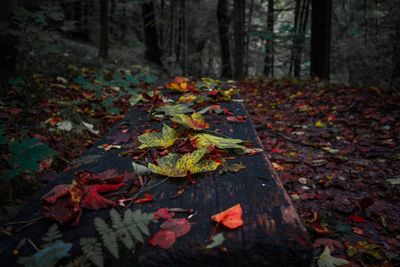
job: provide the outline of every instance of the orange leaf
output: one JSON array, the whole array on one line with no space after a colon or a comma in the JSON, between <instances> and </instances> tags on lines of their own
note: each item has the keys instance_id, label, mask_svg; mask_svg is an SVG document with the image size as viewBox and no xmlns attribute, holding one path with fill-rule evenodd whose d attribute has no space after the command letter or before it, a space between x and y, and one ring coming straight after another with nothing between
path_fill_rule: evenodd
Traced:
<instances>
[{"instance_id":1,"label":"orange leaf","mask_svg":"<svg viewBox=\"0 0 400 267\"><path fill-rule=\"evenodd\" d=\"M228 228L233 229L235 229L243 225L242 214L242 209L240 204L238 204L226 210L212 216L211 219L217 223L221 223Z\"/></svg>"}]
</instances>

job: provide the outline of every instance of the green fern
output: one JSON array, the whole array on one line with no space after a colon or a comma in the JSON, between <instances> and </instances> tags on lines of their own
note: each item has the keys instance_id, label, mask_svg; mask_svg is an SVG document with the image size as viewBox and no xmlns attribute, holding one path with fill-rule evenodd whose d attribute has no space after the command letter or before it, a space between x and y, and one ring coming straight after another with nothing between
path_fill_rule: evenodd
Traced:
<instances>
[{"instance_id":1,"label":"green fern","mask_svg":"<svg viewBox=\"0 0 400 267\"><path fill-rule=\"evenodd\" d=\"M95 226L101 238L104 245L112 255L118 259L119 257L119 253L118 240L130 251L134 250L136 242L144 242L144 235L149 236L148 224L152 221L153 214L149 213L143 213L139 210L136 211L126 210L123 217L114 209L111 209L110 214L112 223L111 228L102 218L95 218Z\"/></svg>"},{"instance_id":2,"label":"green fern","mask_svg":"<svg viewBox=\"0 0 400 267\"><path fill-rule=\"evenodd\" d=\"M82 248L82 250L84 254L94 265L98 267L102 267L104 266L103 261L103 253L102 244L95 238L83 238L80 240L80 244Z\"/></svg>"},{"instance_id":3,"label":"green fern","mask_svg":"<svg viewBox=\"0 0 400 267\"><path fill-rule=\"evenodd\" d=\"M114 230L110 228L104 220L98 217L94 219L95 226L97 231L101 237L104 245L114 257L118 259L119 258L118 247L117 239L117 235Z\"/></svg>"},{"instance_id":4,"label":"green fern","mask_svg":"<svg viewBox=\"0 0 400 267\"><path fill-rule=\"evenodd\" d=\"M57 224L53 224L48 230L46 234L42 239L45 243L43 246L45 247L51 245L56 242L59 241L61 241L62 237L62 236L61 232L60 232Z\"/></svg>"}]
</instances>

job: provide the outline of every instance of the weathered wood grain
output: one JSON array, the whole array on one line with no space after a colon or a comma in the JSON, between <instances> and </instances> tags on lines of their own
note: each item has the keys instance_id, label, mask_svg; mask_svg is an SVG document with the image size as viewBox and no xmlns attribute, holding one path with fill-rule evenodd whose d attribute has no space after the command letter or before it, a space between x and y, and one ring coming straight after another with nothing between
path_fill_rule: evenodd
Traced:
<instances>
[{"instance_id":1,"label":"weathered wood grain","mask_svg":"<svg viewBox=\"0 0 400 267\"><path fill-rule=\"evenodd\" d=\"M152 191L155 201L144 205L137 204L130 207L152 212L161 207L170 207L191 208L197 211L197 215L192 218L192 229L188 234L178 239L174 246L167 251L144 244L136 250L135 255L127 259L123 265L131 265L135 263L139 266L309 266L312 259L312 248L305 229L278 178L273 172L269 161L263 153L252 156L241 156L229 163L241 162L248 167L240 172L221 175L217 172L196 176L197 183L189 187L183 195L176 199L169 198L177 191L177 186L184 183L183 179L172 178ZM105 137L83 155L103 155L97 161L62 173L55 182L50 183L27 204L11 221L26 220L40 216L40 197L56 184L71 183L75 171L84 170L99 172L115 167L121 172L132 171L131 158L117 156L124 149L105 152L97 148L98 145L111 142ZM232 231L220 229L226 237L225 245L227 249L224 253L218 249L206 250L206 246L214 225L210 220L210 216L238 203L242 204L244 225L240 228ZM29 238L39 245L44 234L53 223L46 220L42 220L14 234L14 238L2 237L0 241L2 266L14 266L17 258L11 253L21 238ZM103 209L96 211L84 210L79 227L61 227L66 242L72 242L74 246L71 252L73 257L79 255L79 238L96 236L93 220L97 215L108 219L109 209ZM208 116L212 129L231 137L251 140L258 148L262 146L250 121L239 123L221 122L221 117ZM137 108L129 113L121 123L130 123L129 128L139 131L162 127L159 122L147 123L147 113ZM233 102L224 105L239 115L248 115L242 103ZM25 245L21 250L21 254L28 255L35 253L31 246ZM118 129L118 125L111 130L109 134L115 133ZM161 177L153 179L152 183L160 182Z\"/></svg>"}]
</instances>

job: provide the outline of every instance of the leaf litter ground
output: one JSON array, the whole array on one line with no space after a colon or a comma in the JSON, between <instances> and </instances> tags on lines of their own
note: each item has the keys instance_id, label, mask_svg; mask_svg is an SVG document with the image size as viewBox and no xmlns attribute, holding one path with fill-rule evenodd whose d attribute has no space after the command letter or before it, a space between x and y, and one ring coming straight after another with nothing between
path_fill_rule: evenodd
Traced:
<instances>
[{"instance_id":1,"label":"leaf litter ground","mask_svg":"<svg viewBox=\"0 0 400 267\"><path fill-rule=\"evenodd\" d=\"M335 263L326 251L351 262L347 266L398 266L400 249L400 188L399 184L400 174L400 104L398 96L386 94L377 88L361 89L346 86L325 84L312 81L302 82L291 80L264 81L255 80L241 83L241 94L266 151L308 230L314 244L315 256L324 256L315 263L324 266L336 266L343 265L343 261L337 260L335 265L322 265L329 259L331 264Z\"/></svg>"}]
</instances>

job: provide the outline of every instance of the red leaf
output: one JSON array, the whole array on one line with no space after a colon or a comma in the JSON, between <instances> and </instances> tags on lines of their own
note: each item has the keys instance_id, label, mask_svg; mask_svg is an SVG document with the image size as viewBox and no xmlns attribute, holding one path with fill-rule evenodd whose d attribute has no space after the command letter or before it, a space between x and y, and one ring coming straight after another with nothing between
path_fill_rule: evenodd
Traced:
<instances>
[{"instance_id":1,"label":"red leaf","mask_svg":"<svg viewBox=\"0 0 400 267\"><path fill-rule=\"evenodd\" d=\"M185 218L171 218L173 219L169 219L160 226L161 229L172 231L174 234L175 232L176 237L179 237L184 235L190 231L191 227L191 225L189 221Z\"/></svg>"},{"instance_id":2,"label":"red leaf","mask_svg":"<svg viewBox=\"0 0 400 267\"><path fill-rule=\"evenodd\" d=\"M152 202L154 198L153 199L153 195L145 193L143 198L135 200L134 202L139 204L143 204L147 203Z\"/></svg>"},{"instance_id":3,"label":"red leaf","mask_svg":"<svg viewBox=\"0 0 400 267\"><path fill-rule=\"evenodd\" d=\"M175 233L169 230L162 229L153 235L148 241L149 244L153 246L158 246L163 249L168 249L172 247L176 240L176 237Z\"/></svg>"},{"instance_id":4,"label":"red leaf","mask_svg":"<svg viewBox=\"0 0 400 267\"><path fill-rule=\"evenodd\" d=\"M353 222L359 223L363 223L366 222L366 219L363 218L356 215L352 215L348 217L349 220Z\"/></svg>"},{"instance_id":5,"label":"red leaf","mask_svg":"<svg viewBox=\"0 0 400 267\"><path fill-rule=\"evenodd\" d=\"M175 213L170 211L168 208L160 208L155 212L153 216L155 220L157 220L161 218L164 219L170 219L174 217L175 215Z\"/></svg>"},{"instance_id":6,"label":"red leaf","mask_svg":"<svg viewBox=\"0 0 400 267\"><path fill-rule=\"evenodd\" d=\"M225 120L232 122L245 122L247 120L247 116L229 116L225 118L227 119Z\"/></svg>"},{"instance_id":7,"label":"red leaf","mask_svg":"<svg viewBox=\"0 0 400 267\"><path fill-rule=\"evenodd\" d=\"M242 214L242 209L240 204L238 204L234 206L211 217L212 220L216 222L221 223L225 226L231 229L235 229L243 225Z\"/></svg>"},{"instance_id":8,"label":"red leaf","mask_svg":"<svg viewBox=\"0 0 400 267\"><path fill-rule=\"evenodd\" d=\"M108 185L109 184L101 185L93 185L85 186L84 189L84 194L81 201L81 207L83 208L96 210L102 208L112 207L117 206L115 202L104 197L99 194L99 193L108 192L112 192L117 190L125 184L122 181L121 183Z\"/></svg>"}]
</instances>

